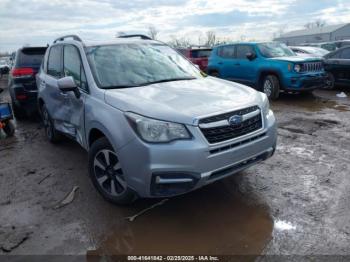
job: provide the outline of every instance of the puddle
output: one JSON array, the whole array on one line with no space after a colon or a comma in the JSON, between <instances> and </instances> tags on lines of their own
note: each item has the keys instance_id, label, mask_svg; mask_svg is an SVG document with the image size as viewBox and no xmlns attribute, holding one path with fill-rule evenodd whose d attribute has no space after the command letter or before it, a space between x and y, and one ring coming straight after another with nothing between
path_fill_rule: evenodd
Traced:
<instances>
[{"instance_id":1,"label":"puddle","mask_svg":"<svg viewBox=\"0 0 350 262\"><path fill-rule=\"evenodd\" d=\"M306 110L311 112L315 112L320 111L324 109L332 109L343 112L350 111L350 104L344 103L350 101L347 99L340 99L336 97L337 91L328 91L318 90L311 94L306 94L302 95L294 94L296 95L288 94L281 94L280 99L271 103L274 110L281 107L290 106L297 108L302 108Z\"/></svg>"},{"instance_id":2,"label":"puddle","mask_svg":"<svg viewBox=\"0 0 350 262\"><path fill-rule=\"evenodd\" d=\"M179 197L171 199L162 205L137 218L133 223L125 220L116 228L111 229L111 233L102 241L97 250L88 251L87 255L115 255L136 254L155 255L179 254L183 255L190 254L224 255L237 254L259 255L270 240L273 227L272 221L265 207L248 205L243 200L233 194L234 188L228 186L223 183L219 182L192 193Z\"/></svg>"}]
</instances>

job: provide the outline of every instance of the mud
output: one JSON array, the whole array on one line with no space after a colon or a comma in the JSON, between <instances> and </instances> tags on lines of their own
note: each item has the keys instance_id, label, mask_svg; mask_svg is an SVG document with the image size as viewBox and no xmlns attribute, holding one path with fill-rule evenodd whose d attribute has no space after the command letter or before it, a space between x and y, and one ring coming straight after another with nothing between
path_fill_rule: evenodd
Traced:
<instances>
[{"instance_id":1,"label":"mud","mask_svg":"<svg viewBox=\"0 0 350 262\"><path fill-rule=\"evenodd\" d=\"M271 103L279 124L278 146L274 157L239 174L180 197L172 198L162 204L144 213L132 222L126 219L155 204L159 200L139 200L131 207L118 207L103 200L94 189L87 176L87 153L72 141L66 140L55 146L46 141L42 126L36 118L16 123L17 130L14 138L0 137L0 254L78 254L83 255L108 254L210 254L217 255L228 254L253 255L253 259L258 255L350 255L350 104L350 92L344 88L334 91L317 91L309 95L283 95L280 100ZM74 200L58 209L52 208L63 200L75 187L79 187L74 196ZM348 94L348 98L335 97L342 91ZM6 79L1 79L0 87L6 87ZM1 97L9 97L6 91Z\"/></svg>"},{"instance_id":2,"label":"mud","mask_svg":"<svg viewBox=\"0 0 350 262\"><path fill-rule=\"evenodd\" d=\"M161 206L131 222L127 220L101 243L99 248L91 254L145 254L206 254L210 255L221 254L227 255L234 254L260 254L267 243L271 238L273 224L266 207L247 204L237 195L232 192L232 186L221 182L187 195L171 199Z\"/></svg>"}]
</instances>

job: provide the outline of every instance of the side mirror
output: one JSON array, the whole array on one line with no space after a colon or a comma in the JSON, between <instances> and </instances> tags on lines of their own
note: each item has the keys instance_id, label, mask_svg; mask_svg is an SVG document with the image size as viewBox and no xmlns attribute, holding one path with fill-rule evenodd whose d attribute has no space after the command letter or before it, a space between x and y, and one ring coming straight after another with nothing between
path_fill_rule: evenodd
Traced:
<instances>
[{"instance_id":1,"label":"side mirror","mask_svg":"<svg viewBox=\"0 0 350 262\"><path fill-rule=\"evenodd\" d=\"M246 54L247 59L251 61L255 59L256 58L256 54L254 53L252 53L250 52Z\"/></svg>"},{"instance_id":2,"label":"side mirror","mask_svg":"<svg viewBox=\"0 0 350 262\"><path fill-rule=\"evenodd\" d=\"M78 98L80 98L80 93L78 87L75 82L72 76L67 76L58 80L58 85L59 89L63 92L67 92L71 91L74 92L75 96Z\"/></svg>"},{"instance_id":3,"label":"side mirror","mask_svg":"<svg viewBox=\"0 0 350 262\"><path fill-rule=\"evenodd\" d=\"M1 94L4 90L5 89L0 88L0 92Z\"/></svg>"}]
</instances>

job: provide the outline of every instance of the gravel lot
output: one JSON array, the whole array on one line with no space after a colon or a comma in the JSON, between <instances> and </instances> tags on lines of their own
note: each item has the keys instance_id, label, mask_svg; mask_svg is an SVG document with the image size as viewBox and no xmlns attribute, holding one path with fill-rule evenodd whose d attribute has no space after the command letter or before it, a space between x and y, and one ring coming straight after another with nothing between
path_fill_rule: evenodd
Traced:
<instances>
[{"instance_id":1,"label":"gravel lot","mask_svg":"<svg viewBox=\"0 0 350 262\"><path fill-rule=\"evenodd\" d=\"M127 218L162 200L139 200L131 207L119 207L105 202L94 189L87 176L87 153L74 142L67 140L58 145L53 145L46 141L41 123L36 119L18 122L15 138L6 138L2 134L0 143L0 254L81 254L214 254L218 255L227 254L254 255L245 258L253 261L259 254L278 255L350 255L350 93L346 87L333 91L318 90L308 95L285 95L271 105L276 115L279 125L278 147L274 157L239 174L180 197L172 198L138 217L132 223ZM58 204L77 186L72 203L62 207ZM337 98L336 94L342 91L348 94L349 98ZM3 77L0 87L7 88L7 81ZM6 91L1 98L9 99Z\"/></svg>"}]
</instances>

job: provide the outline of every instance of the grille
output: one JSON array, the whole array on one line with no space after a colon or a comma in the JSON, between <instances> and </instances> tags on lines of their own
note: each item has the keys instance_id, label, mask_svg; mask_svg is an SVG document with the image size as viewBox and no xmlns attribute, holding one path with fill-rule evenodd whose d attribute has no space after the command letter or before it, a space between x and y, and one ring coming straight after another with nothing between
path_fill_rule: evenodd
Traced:
<instances>
[{"instance_id":1,"label":"grille","mask_svg":"<svg viewBox=\"0 0 350 262\"><path fill-rule=\"evenodd\" d=\"M232 125L215 127L207 128L200 128L203 134L207 140L210 144L221 142L242 136L258 130L262 127L262 122L261 113L255 116L244 121L238 125ZM231 116L236 115L242 115L242 116L255 111L259 109L258 105L248 108L214 116L202 119L199 122L199 124L206 124L210 123L224 120L228 120Z\"/></svg>"},{"instance_id":2,"label":"grille","mask_svg":"<svg viewBox=\"0 0 350 262\"><path fill-rule=\"evenodd\" d=\"M318 72L323 70L323 63L321 62L309 62L311 63L306 63L302 64L302 71L305 72Z\"/></svg>"},{"instance_id":3,"label":"grille","mask_svg":"<svg viewBox=\"0 0 350 262\"><path fill-rule=\"evenodd\" d=\"M264 133L247 139L239 142L222 147L214 149L209 151L211 153L209 154L214 154L229 150L242 145L255 141L266 136L266 133Z\"/></svg>"}]
</instances>

